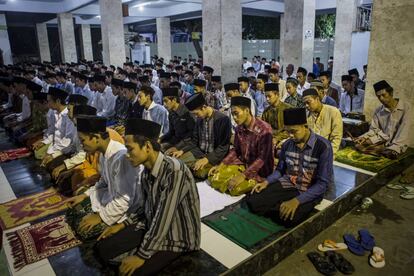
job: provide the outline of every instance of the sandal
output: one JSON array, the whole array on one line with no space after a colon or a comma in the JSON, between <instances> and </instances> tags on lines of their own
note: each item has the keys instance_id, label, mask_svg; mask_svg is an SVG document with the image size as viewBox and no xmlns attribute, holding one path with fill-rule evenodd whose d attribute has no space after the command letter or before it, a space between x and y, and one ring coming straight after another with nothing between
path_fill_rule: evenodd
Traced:
<instances>
[{"instance_id":1,"label":"sandal","mask_svg":"<svg viewBox=\"0 0 414 276\"><path fill-rule=\"evenodd\" d=\"M384 250L379 247L374 247L372 251L372 253L369 259L369 261L370 265L376 268L381 268L385 266L385 261Z\"/></svg>"},{"instance_id":2,"label":"sandal","mask_svg":"<svg viewBox=\"0 0 414 276\"><path fill-rule=\"evenodd\" d=\"M406 187L404 193L403 191L400 195L401 198L411 200L409 199L414 199L414 187Z\"/></svg>"},{"instance_id":3,"label":"sandal","mask_svg":"<svg viewBox=\"0 0 414 276\"><path fill-rule=\"evenodd\" d=\"M387 184L386 187L390 189L397 190L406 190L406 185L399 183L389 183L391 184Z\"/></svg>"},{"instance_id":4,"label":"sandal","mask_svg":"<svg viewBox=\"0 0 414 276\"><path fill-rule=\"evenodd\" d=\"M337 243L331 240L325 240L323 243L318 245L318 250L322 252L339 250L343 250L348 248L346 244L344 243Z\"/></svg>"},{"instance_id":5,"label":"sandal","mask_svg":"<svg viewBox=\"0 0 414 276\"><path fill-rule=\"evenodd\" d=\"M349 251L350 251L354 254L359 256L363 256L365 253L365 251L361 244L360 244L352 234L345 234L343 237L345 242L348 247Z\"/></svg>"},{"instance_id":6,"label":"sandal","mask_svg":"<svg viewBox=\"0 0 414 276\"><path fill-rule=\"evenodd\" d=\"M331 276L329 275L334 275L337 271L334 264L333 263L329 261L328 257L318 254L320 253L314 252L308 252L307 256L314 266L318 272L322 273L320 274Z\"/></svg>"},{"instance_id":7,"label":"sandal","mask_svg":"<svg viewBox=\"0 0 414 276\"><path fill-rule=\"evenodd\" d=\"M365 250L370 251L372 250L375 245L375 240L373 236L371 235L369 231L365 229L362 229L358 231L359 235L360 243Z\"/></svg>"},{"instance_id":8,"label":"sandal","mask_svg":"<svg viewBox=\"0 0 414 276\"><path fill-rule=\"evenodd\" d=\"M346 259L344 258L342 254L332 251L327 251L329 252L325 252L325 257L326 255L335 266L338 270L344 274L348 274L347 275L351 274L356 271L355 270L354 266Z\"/></svg>"}]
</instances>

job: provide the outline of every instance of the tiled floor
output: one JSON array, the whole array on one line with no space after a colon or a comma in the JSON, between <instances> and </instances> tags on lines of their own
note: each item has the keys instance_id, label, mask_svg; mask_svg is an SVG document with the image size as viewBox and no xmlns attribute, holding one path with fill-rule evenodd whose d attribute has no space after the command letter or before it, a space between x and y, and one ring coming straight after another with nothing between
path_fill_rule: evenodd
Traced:
<instances>
[{"instance_id":1,"label":"tiled floor","mask_svg":"<svg viewBox=\"0 0 414 276\"><path fill-rule=\"evenodd\" d=\"M261 243L255 249L250 252L242 248L202 223L202 232L201 251L189 254L177 260L164 270L164 274L174 274L179 272L177 271L186 272L197 271L197 274L219 274L232 267L247 258L262 247L277 237L271 237L268 241ZM20 197L42 191L50 186L50 177L46 172L39 168L39 163L32 158L26 158L1 164L0 175L0 202L5 202L11 200L16 197ZM18 272L12 271L12 275L24 275L28 273L33 276L36 275L103 275L97 268L90 264L86 264L82 258L82 251L78 248L74 248L58 254L40 262L27 266ZM371 176L346 166L335 166L335 185L331 186L327 194L323 205L327 205L353 188L362 183ZM5 139L2 133L0 133L0 150L8 149L14 146ZM4 249L10 265L12 262L9 250L6 245Z\"/></svg>"}]
</instances>

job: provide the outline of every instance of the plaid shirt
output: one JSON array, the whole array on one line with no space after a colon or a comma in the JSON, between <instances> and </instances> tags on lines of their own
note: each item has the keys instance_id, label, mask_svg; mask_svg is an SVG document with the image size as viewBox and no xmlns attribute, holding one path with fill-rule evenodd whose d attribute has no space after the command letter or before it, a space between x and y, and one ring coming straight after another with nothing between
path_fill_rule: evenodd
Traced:
<instances>
[{"instance_id":1,"label":"plaid shirt","mask_svg":"<svg viewBox=\"0 0 414 276\"><path fill-rule=\"evenodd\" d=\"M297 108L304 108L305 106L302 96L301 96L298 94L294 95L296 96L289 96L285 99L285 103L290 104L292 107Z\"/></svg>"},{"instance_id":2,"label":"plaid shirt","mask_svg":"<svg viewBox=\"0 0 414 276\"><path fill-rule=\"evenodd\" d=\"M296 188L301 193L297 198L301 204L322 198L329 184L333 178L333 153L331 143L326 139L312 132L303 149L298 148L293 139L289 139L283 144L279 158L279 162L276 169L267 179L270 184L279 181L284 188Z\"/></svg>"},{"instance_id":3,"label":"plaid shirt","mask_svg":"<svg viewBox=\"0 0 414 276\"><path fill-rule=\"evenodd\" d=\"M213 116L211 116L208 120L204 120L203 122L203 126L201 132L199 144L200 149L205 153L209 153L213 151L214 149L214 139L213 122L214 124Z\"/></svg>"}]
</instances>

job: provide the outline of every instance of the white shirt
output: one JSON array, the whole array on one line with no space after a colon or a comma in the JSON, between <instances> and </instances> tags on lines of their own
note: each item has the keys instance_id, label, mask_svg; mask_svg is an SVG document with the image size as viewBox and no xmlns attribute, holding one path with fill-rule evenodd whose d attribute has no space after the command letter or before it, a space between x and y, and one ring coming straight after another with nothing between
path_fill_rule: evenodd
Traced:
<instances>
[{"instance_id":1,"label":"white shirt","mask_svg":"<svg viewBox=\"0 0 414 276\"><path fill-rule=\"evenodd\" d=\"M30 101L26 95L22 95L22 112L17 114L17 121L20 122L24 121L30 118L31 114L31 112Z\"/></svg>"},{"instance_id":2,"label":"white shirt","mask_svg":"<svg viewBox=\"0 0 414 276\"><path fill-rule=\"evenodd\" d=\"M300 84L298 84L297 88L297 92L301 97L302 95L304 90L309 89L310 87L310 83L307 82L306 81L302 87Z\"/></svg>"},{"instance_id":3,"label":"white shirt","mask_svg":"<svg viewBox=\"0 0 414 276\"><path fill-rule=\"evenodd\" d=\"M115 114L115 111L116 97L113 95L111 87L108 86L107 85L102 93L97 92L94 103L97 110L97 116L105 117L109 118Z\"/></svg>"},{"instance_id":4,"label":"white shirt","mask_svg":"<svg viewBox=\"0 0 414 276\"><path fill-rule=\"evenodd\" d=\"M245 61L247 62L243 63L243 70L245 71L248 69L246 68L252 67L252 65L250 61Z\"/></svg>"}]
</instances>

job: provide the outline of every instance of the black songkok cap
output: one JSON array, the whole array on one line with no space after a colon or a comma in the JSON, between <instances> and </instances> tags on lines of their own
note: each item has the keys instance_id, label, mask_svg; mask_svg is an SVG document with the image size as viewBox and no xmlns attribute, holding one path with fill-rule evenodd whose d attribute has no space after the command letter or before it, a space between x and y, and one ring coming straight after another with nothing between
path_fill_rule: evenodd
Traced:
<instances>
[{"instance_id":1,"label":"black songkok cap","mask_svg":"<svg viewBox=\"0 0 414 276\"><path fill-rule=\"evenodd\" d=\"M149 77L145 75L141 76L138 78L139 82L148 82L149 81Z\"/></svg>"},{"instance_id":2,"label":"black songkok cap","mask_svg":"<svg viewBox=\"0 0 414 276\"><path fill-rule=\"evenodd\" d=\"M389 88L393 88L384 80L382 80L378 82L373 85L375 92L377 92L384 89Z\"/></svg>"},{"instance_id":3,"label":"black songkok cap","mask_svg":"<svg viewBox=\"0 0 414 276\"><path fill-rule=\"evenodd\" d=\"M142 119L138 118L131 118L126 121L125 131L125 135L137 135L145 137L152 140L157 140L160 134L161 130L161 125L152 121Z\"/></svg>"},{"instance_id":4,"label":"black songkok cap","mask_svg":"<svg viewBox=\"0 0 414 276\"><path fill-rule=\"evenodd\" d=\"M123 87L127 89L131 89L135 90L137 89L137 85L135 83L131 82L123 82Z\"/></svg>"},{"instance_id":5,"label":"black songkok cap","mask_svg":"<svg viewBox=\"0 0 414 276\"><path fill-rule=\"evenodd\" d=\"M38 93L33 93L33 100L38 101L47 101L47 95L49 94L45 93L37 92Z\"/></svg>"},{"instance_id":6,"label":"black songkok cap","mask_svg":"<svg viewBox=\"0 0 414 276\"><path fill-rule=\"evenodd\" d=\"M124 81L120 79L114 78L111 80L111 85L114 86L123 87L124 83Z\"/></svg>"},{"instance_id":7,"label":"black songkok cap","mask_svg":"<svg viewBox=\"0 0 414 276\"><path fill-rule=\"evenodd\" d=\"M204 96L200 93L196 93L189 97L186 102L185 105L189 111L192 111L206 104L206 102Z\"/></svg>"},{"instance_id":8,"label":"black songkok cap","mask_svg":"<svg viewBox=\"0 0 414 276\"><path fill-rule=\"evenodd\" d=\"M251 99L246 97L240 96L236 96L231 98L231 106L244 106L249 108L250 110L251 106Z\"/></svg>"},{"instance_id":9,"label":"black songkok cap","mask_svg":"<svg viewBox=\"0 0 414 276\"><path fill-rule=\"evenodd\" d=\"M37 84L38 83L32 82L30 81L28 84L28 88L33 92L40 92L42 90L42 86Z\"/></svg>"},{"instance_id":10,"label":"black songkok cap","mask_svg":"<svg viewBox=\"0 0 414 276\"><path fill-rule=\"evenodd\" d=\"M240 86L239 83L228 83L224 85L224 88L226 92L232 90L239 90Z\"/></svg>"},{"instance_id":11,"label":"black songkok cap","mask_svg":"<svg viewBox=\"0 0 414 276\"><path fill-rule=\"evenodd\" d=\"M307 70L306 69L302 67L298 67L297 72L298 74L299 72L304 73L302 74L306 76L307 74Z\"/></svg>"},{"instance_id":12,"label":"black songkok cap","mask_svg":"<svg viewBox=\"0 0 414 276\"><path fill-rule=\"evenodd\" d=\"M322 71L322 73L321 71L319 75L320 77L325 76L329 78L331 78L331 73L328 71Z\"/></svg>"},{"instance_id":13,"label":"black songkok cap","mask_svg":"<svg viewBox=\"0 0 414 276\"><path fill-rule=\"evenodd\" d=\"M198 79L194 79L193 84L195 85L193 86L198 86L205 87L206 85L206 81L204 80Z\"/></svg>"},{"instance_id":14,"label":"black songkok cap","mask_svg":"<svg viewBox=\"0 0 414 276\"><path fill-rule=\"evenodd\" d=\"M266 83L264 89L265 93L267 91L279 91L279 84L275 83Z\"/></svg>"},{"instance_id":15,"label":"black songkok cap","mask_svg":"<svg viewBox=\"0 0 414 276\"><path fill-rule=\"evenodd\" d=\"M67 77L67 74L65 72L59 71L61 72L57 72L56 75L57 76L65 78Z\"/></svg>"},{"instance_id":16,"label":"black songkok cap","mask_svg":"<svg viewBox=\"0 0 414 276\"><path fill-rule=\"evenodd\" d=\"M48 94L61 100L62 101L66 100L67 96L68 98L68 93L66 91L53 87L49 87Z\"/></svg>"},{"instance_id":17,"label":"black songkok cap","mask_svg":"<svg viewBox=\"0 0 414 276\"><path fill-rule=\"evenodd\" d=\"M304 90L302 96L302 97L311 96L319 96L317 90L313 88L309 88L309 89Z\"/></svg>"},{"instance_id":18,"label":"black songkok cap","mask_svg":"<svg viewBox=\"0 0 414 276\"><path fill-rule=\"evenodd\" d=\"M106 78L106 76L104 75L95 75L94 77L94 81L97 82L105 82Z\"/></svg>"},{"instance_id":19,"label":"black songkok cap","mask_svg":"<svg viewBox=\"0 0 414 276\"><path fill-rule=\"evenodd\" d=\"M179 97L179 89L176 87L170 87L168 88L164 88L162 89L163 97L171 96L174 97Z\"/></svg>"},{"instance_id":20,"label":"black songkok cap","mask_svg":"<svg viewBox=\"0 0 414 276\"><path fill-rule=\"evenodd\" d=\"M285 109L283 112L284 120L284 124L285 126L294 125L302 125L307 124L306 109L304 108L291 108L289 109Z\"/></svg>"},{"instance_id":21,"label":"black songkok cap","mask_svg":"<svg viewBox=\"0 0 414 276\"><path fill-rule=\"evenodd\" d=\"M239 77L238 80L238 82L245 82L249 83L249 79L246 77Z\"/></svg>"},{"instance_id":22,"label":"black songkok cap","mask_svg":"<svg viewBox=\"0 0 414 276\"><path fill-rule=\"evenodd\" d=\"M78 105L86 105L88 101L88 98L82 95L78 94L73 94L69 96L68 101L69 104Z\"/></svg>"},{"instance_id":23,"label":"black songkok cap","mask_svg":"<svg viewBox=\"0 0 414 276\"><path fill-rule=\"evenodd\" d=\"M352 76L348 75L342 75L341 79L342 83L344 81L348 81L352 82L353 81Z\"/></svg>"},{"instance_id":24,"label":"black songkok cap","mask_svg":"<svg viewBox=\"0 0 414 276\"><path fill-rule=\"evenodd\" d=\"M264 66L264 69L270 70L271 68L271 66L267 64L267 65Z\"/></svg>"},{"instance_id":25,"label":"black songkok cap","mask_svg":"<svg viewBox=\"0 0 414 276\"><path fill-rule=\"evenodd\" d=\"M77 78L81 80L84 80L85 82L89 79L88 78L86 75L80 74L79 73L76 75L76 79Z\"/></svg>"},{"instance_id":26,"label":"black songkok cap","mask_svg":"<svg viewBox=\"0 0 414 276\"><path fill-rule=\"evenodd\" d=\"M95 82L95 81L94 77L88 77L88 82L91 83Z\"/></svg>"},{"instance_id":27,"label":"black songkok cap","mask_svg":"<svg viewBox=\"0 0 414 276\"><path fill-rule=\"evenodd\" d=\"M91 133L97 133L106 132L106 127L107 119L104 117L97 116L83 115L79 115L77 118L77 128L78 132Z\"/></svg>"},{"instance_id":28,"label":"black songkok cap","mask_svg":"<svg viewBox=\"0 0 414 276\"><path fill-rule=\"evenodd\" d=\"M93 107L88 105L76 105L78 106L74 106L73 111L73 116L87 115L96 116L97 111L96 108Z\"/></svg>"},{"instance_id":29,"label":"black songkok cap","mask_svg":"<svg viewBox=\"0 0 414 276\"><path fill-rule=\"evenodd\" d=\"M221 76L217 75L213 76L211 78L212 83L213 81L216 82L221 82Z\"/></svg>"},{"instance_id":30,"label":"black songkok cap","mask_svg":"<svg viewBox=\"0 0 414 276\"><path fill-rule=\"evenodd\" d=\"M171 74L167 72L161 72L160 74L160 78L167 78L167 79L171 77Z\"/></svg>"},{"instance_id":31,"label":"black songkok cap","mask_svg":"<svg viewBox=\"0 0 414 276\"><path fill-rule=\"evenodd\" d=\"M204 66L203 69L203 71L205 71L211 74L215 71L214 70L212 67L208 66Z\"/></svg>"},{"instance_id":32,"label":"black songkok cap","mask_svg":"<svg viewBox=\"0 0 414 276\"><path fill-rule=\"evenodd\" d=\"M264 74L258 74L257 79L261 79L262 80L266 83L267 82L269 78L268 75Z\"/></svg>"},{"instance_id":33,"label":"black songkok cap","mask_svg":"<svg viewBox=\"0 0 414 276\"><path fill-rule=\"evenodd\" d=\"M15 76L17 77L13 77L13 83L24 84L28 85L28 80L22 77L21 77Z\"/></svg>"},{"instance_id":34,"label":"black songkok cap","mask_svg":"<svg viewBox=\"0 0 414 276\"><path fill-rule=\"evenodd\" d=\"M355 75L359 76L359 73L357 69L355 68L348 70L348 74L351 75Z\"/></svg>"}]
</instances>

